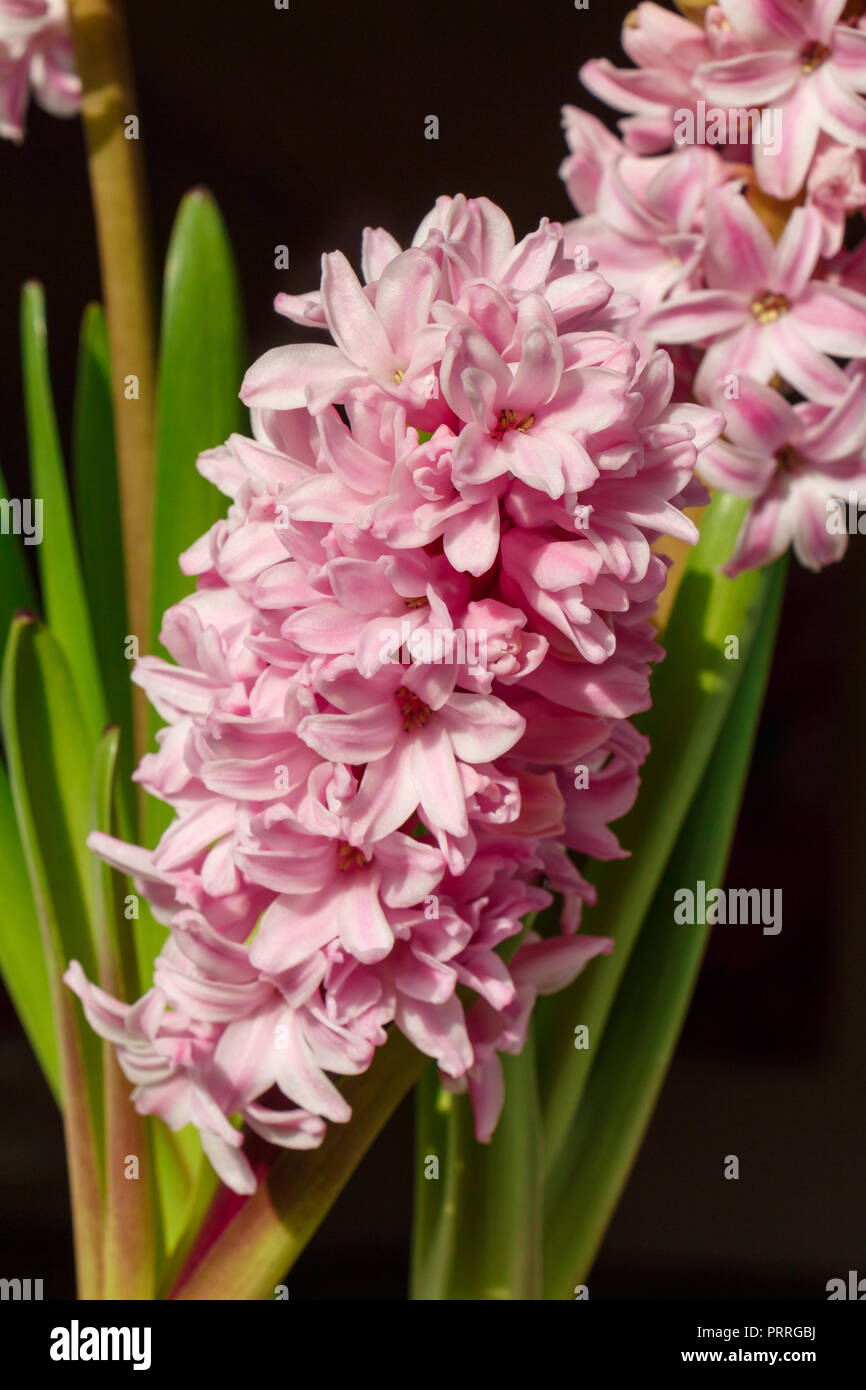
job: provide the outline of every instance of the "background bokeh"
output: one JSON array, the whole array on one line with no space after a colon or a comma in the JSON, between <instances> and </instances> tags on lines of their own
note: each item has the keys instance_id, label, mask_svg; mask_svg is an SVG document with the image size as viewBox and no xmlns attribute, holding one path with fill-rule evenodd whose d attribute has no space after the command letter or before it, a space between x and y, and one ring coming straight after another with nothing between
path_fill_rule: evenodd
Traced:
<instances>
[{"instance_id":1,"label":"background bokeh","mask_svg":"<svg viewBox=\"0 0 866 1390\"><path fill-rule=\"evenodd\" d=\"M847 561L820 577L792 568L777 656L729 876L731 885L783 888L784 928L776 938L749 928L717 928L684 1035L642 1153L590 1282L590 1297L618 1299L822 1299L827 1280L866 1265L862 1159L866 1147L863 905L866 754L861 713L866 686L866 540L854 538ZM488 195L507 210L521 236L544 214L565 221L572 213L556 171L564 152L558 109L566 101L601 108L580 90L576 69L589 56L617 57L624 2L593 0L581 11L569 0L530 5L509 0L440 0L433 4L297 0L284 12L267 0L209 0L207 5L131 0L128 9L138 80L141 129L150 174L156 247L162 260L178 200L194 184L209 185L222 207L237 253L248 315L250 360L295 331L270 310L275 291L313 288L321 252L339 247L357 261L362 226L384 224L404 243L439 192ZM67 435L79 317L99 286L80 127L33 112L24 148L0 144L0 185L4 192L0 310L0 462L14 495L27 495L17 336L17 298L21 282L36 277L45 283L58 406ZM46 1297L70 1297L73 1289L60 1124L6 999L0 1009L0 1275L44 1277ZM407 1101L288 1280L292 1299L404 1299L412 1178L411 1103ZM740 1181L723 1180L724 1155L740 1156ZM277 244L290 247L290 270L273 269ZM423 138L428 114L440 118L439 141Z\"/></svg>"}]
</instances>

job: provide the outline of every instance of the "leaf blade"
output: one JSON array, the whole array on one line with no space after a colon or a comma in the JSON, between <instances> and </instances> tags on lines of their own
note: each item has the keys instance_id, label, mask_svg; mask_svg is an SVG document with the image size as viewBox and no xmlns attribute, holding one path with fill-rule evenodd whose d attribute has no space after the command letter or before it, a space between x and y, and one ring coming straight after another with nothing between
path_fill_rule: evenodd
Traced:
<instances>
[{"instance_id":1,"label":"leaf blade","mask_svg":"<svg viewBox=\"0 0 866 1390\"><path fill-rule=\"evenodd\" d=\"M2 687L2 720L12 798L41 933L57 1035L62 1084L64 1124L80 1298L101 1296L102 1155L101 1054L96 1036L79 1024L71 994L61 979L70 955L81 959L87 971L94 971L94 955L91 928L93 906L86 846L89 773L88 743L72 677L61 650L47 629L26 616L14 620L4 660Z\"/></svg>"},{"instance_id":2,"label":"leaf blade","mask_svg":"<svg viewBox=\"0 0 866 1390\"><path fill-rule=\"evenodd\" d=\"M547 1171L557 1163L589 1073L589 1052L576 1052L571 1045L575 1023L587 1025L593 1047L598 1045L633 945L713 749L755 635L769 581L764 571L750 571L730 581L718 570L731 551L746 504L740 499L717 493L704 516L700 541L691 555L665 637L667 656L652 678L653 708L638 722L653 744L636 804L617 828L632 858L593 866L599 905L585 914L584 929L595 935L612 935L616 944L611 955L597 958L569 989L539 1001L534 1016L538 1048ZM738 636L741 659L727 660L724 654L727 637Z\"/></svg>"},{"instance_id":3,"label":"leaf blade","mask_svg":"<svg viewBox=\"0 0 866 1390\"><path fill-rule=\"evenodd\" d=\"M23 288L21 304L22 362L32 489L43 507L44 534L38 549L39 572L47 620L67 658L78 695L80 710L91 743L94 748L108 715L96 653L74 528L50 381L43 287L32 282Z\"/></svg>"},{"instance_id":4,"label":"leaf blade","mask_svg":"<svg viewBox=\"0 0 866 1390\"><path fill-rule=\"evenodd\" d=\"M60 1103L61 1089L57 1034L52 1007L48 972L38 926L36 908L25 864L6 768L0 762L0 854L4 872L3 910L0 914L0 971L19 1019L55 1098Z\"/></svg>"},{"instance_id":5,"label":"leaf blade","mask_svg":"<svg viewBox=\"0 0 866 1390\"><path fill-rule=\"evenodd\" d=\"M156 485L154 527L154 572L151 611L150 651L155 651L163 612L192 588L178 568L178 556L226 512L225 497L196 471L195 464L198 453L223 443L232 432L243 430L247 416L237 396L243 372L244 339L238 279L228 235L215 201L205 190L193 190L182 201L171 237L166 265L158 380Z\"/></svg>"},{"instance_id":6,"label":"leaf blade","mask_svg":"<svg viewBox=\"0 0 866 1390\"><path fill-rule=\"evenodd\" d=\"M590 1266L632 1167L659 1094L686 1015L710 931L710 926L676 926L671 908L675 889L691 882L722 883L744 791L771 662L783 592L786 566L783 560L774 566L763 621L715 750L658 889L623 979L564 1152L547 1188L548 1206L545 1221L545 1298L570 1298L573 1283L586 1281Z\"/></svg>"},{"instance_id":7,"label":"leaf blade","mask_svg":"<svg viewBox=\"0 0 866 1390\"><path fill-rule=\"evenodd\" d=\"M73 418L71 479L83 571L98 663L105 691L107 718L121 727L122 734L118 760L120 772L117 785L124 798L127 819L134 824L134 798L128 782L132 772L132 701L129 664L124 653L128 630L126 589L107 331L104 309L94 302L85 308L80 331Z\"/></svg>"}]
</instances>

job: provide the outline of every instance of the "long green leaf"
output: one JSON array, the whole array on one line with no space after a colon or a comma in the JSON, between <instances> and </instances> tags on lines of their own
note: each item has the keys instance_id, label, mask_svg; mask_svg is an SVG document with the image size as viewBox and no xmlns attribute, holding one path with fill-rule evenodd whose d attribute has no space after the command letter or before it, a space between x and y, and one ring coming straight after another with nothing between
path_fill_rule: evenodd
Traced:
<instances>
[{"instance_id":1,"label":"long green leaf","mask_svg":"<svg viewBox=\"0 0 866 1390\"><path fill-rule=\"evenodd\" d=\"M43 289L33 282L23 288L21 307L22 358L32 491L42 506L43 536L37 552L46 619L67 658L77 692L88 745L94 748L108 717L76 541L50 383Z\"/></svg>"},{"instance_id":2,"label":"long green leaf","mask_svg":"<svg viewBox=\"0 0 866 1390\"><path fill-rule=\"evenodd\" d=\"M134 824L134 799L129 781L132 770L132 735L131 662L127 658L128 624L114 426L106 320L101 304L88 304L83 316L80 335L73 422L72 455L72 483L78 534L95 644L106 699L108 718L121 727L117 787L125 801L128 820Z\"/></svg>"},{"instance_id":3,"label":"long green leaf","mask_svg":"<svg viewBox=\"0 0 866 1390\"><path fill-rule=\"evenodd\" d=\"M194 587L179 569L179 555L226 512L226 499L195 469L198 454L246 428L247 414L237 397L245 362L245 342L238 277L227 232L215 201L206 190L195 190L183 198L171 237L165 271L158 380L156 480L155 484L153 574L150 633L144 635L149 651L157 650L163 612ZM161 1128L155 1132L160 1194L167 1246L170 1251L182 1236L191 1189L196 1187L203 1156L196 1132L190 1128L173 1135ZM137 927L139 967L144 978L166 935L142 905L142 918ZM143 839L152 848L168 824L171 811L154 798L146 799ZM160 721L151 709L148 723L152 737ZM183 1176L177 1160L187 1167Z\"/></svg>"},{"instance_id":4,"label":"long green leaf","mask_svg":"<svg viewBox=\"0 0 866 1390\"><path fill-rule=\"evenodd\" d=\"M418 1105L443 1115L442 1139L429 1131L430 1121L422 1113L416 1149L416 1219L421 1218L413 1234L413 1300L533 1300L541 1297L541 1131L535 1072L535 1057L531 1037L520 1055L502 1057L506 1099L500 1122L489 1144L475 1142L472 1106L467 1095L431 1094L437 1082L433 1068L418 1089ZM439 1180L426 1175L431 1156L439 1159ZM422 1153L425 1142L435 1146Z\"/></svg>"},{"instance_id":5,"label":"long green leaf","mask_svg":"<svg viewBox=\"0 0 866 1390\"><path fill-rule=\"evenodd\" d=\"M72 996L60 977L70 959L78 959L92 979L96 964L92 933L93 889L87 845L89 778L88 740L73 681L62 652L47 629L28 617L14 620L4 663L2 687L2 718L13 802L42 939L57 1033L62 1082L63 1110L80 1298L98 1297L101 1286L102 1197L101 1182L101 1053L98 1041L89 1028L79 1027Z\"/></svg>"},{"instance_id":6,"label":"long green leaf","mask_svg":"<svg viewBox=\"0 0 866 1390\"><path fill-rule=\"evenodd\" d=\"M712 758L631 957L568 1140L546 1190L545 1239L545 1297L570 1300L574 1284L585 1283L597 1249L624 1186L652 1114L684 1022L711 927L676 924L673 914L674 892L702 880L710 885L722 885L745 785L771 662L787 567L782 560L773 567L761 626Z\"/></svg>"},{"instance_id":7,"label":"long green leaf","mask_svg":"<svg viewBox=\"0 0 866 1390\"><path fill-rule=\"evenodd\" d=\"M597 958L569 989L539 1001L534 1018L538 1051L547 1172L557 1164L633 945L711 755L757 629L770 579L765 571L751 571L729 581L718 569L731 552L746 505L741 499L716 494L702 521L701 538L690 558L664 640L667 656L652 678L653 708L638 722L652 744L635 807L617 828L622 842L631 852L631 859L593 866L592 876L598 890L598 906L584 914L584 929L591 934L616 938L612 955ZM576 1024L588 1026L590 1047L579 1052L572 1047Z\"/></svg>"},{"instance_id":8,"label":"long green leaf","mask_svg":"<svg viewBox=\"0 0 866 1390\"><path fill-rule=\"evenodd\" d=\"M194 588L179 569L179 556L226 511L226 498L197 472L196 460L200 452L223 443L231 433L244 430L247 415L237 396L246 359L238 277L226 229L214 199L206 190L195 190L183 198L171 237L165 269L158 379L152 585L149 633L139 635L142 651L157 652L163 612ZM145 910L137 930L140 971L144 977L166 934ZM170 821L170 808L149 796L144 807L144 841L152 848ZM153 709L147 713L151 738L161 722Z\"/></svg>"},{"instance_id":9,"label":"long green leaf","mask_svg":"<svg viewBox=\"0 0 866 1390\"><path fill-rule=\"evenodd\" d=\"M0 762L0 860L3 866L3 906L0 912L0 971L19 1018L54 1096L60 1103L60 1077L56 1030L51 1004L49 980L34 900L26 868L5 765Z\"/></svg>"},{"instance_id":10,"label":"long green leaf","mask_svg":"<svg viewBox=\"0 0 866 1390\"><path fill-rule=\"evenodd\" d=\"M179 1200L186 1196L185 1216L182 1230L171 1251L163 1261L159 1273L159 1285L156 1296L161 1299L166 1298L176 1282L198 1238L208 1212L220 1186L219 1179L210 1162L200 1162L195 1180L190 1179L184 1184L183 1194L179 1194ZM171 1138L177 1137L164 1125L160 1125L159 1132Z\"/></svg>"},{"instance_id":11,"label":"long green leaf","mask_svg":"<svg viewBox=\"0 0 866 1390\"><path fill-rule=\"evenodd\" d=\"M154 572L151 613L150 651L156 650L163 612L193 588L178 566L179 555L226 512L226 499L196 471L197 454L223 443L230 434L244 429L246 414L238 399L244 364L244 337L238 280L228 236L217 206L208 191L194 190L182 201L170 242L165 275L158 380L156 493L154 527Z\"/></svg>"},{"instance_id":12,"label":"long green leaf","mask_svg":"<svg viewBox=\"0 0 866 1390\"><path fill-rule=\"evenodd\" d=\"M187 1229L189 1212L196 1192L207 1177L203 1170L209 1166L204 1157L198 1132L191 1124L174 1133L159 1117L150 1117L150 1142L153 1148L159 1203L161 1234L164 1258L174 1261Z\"/></svg>"}]
</instances>

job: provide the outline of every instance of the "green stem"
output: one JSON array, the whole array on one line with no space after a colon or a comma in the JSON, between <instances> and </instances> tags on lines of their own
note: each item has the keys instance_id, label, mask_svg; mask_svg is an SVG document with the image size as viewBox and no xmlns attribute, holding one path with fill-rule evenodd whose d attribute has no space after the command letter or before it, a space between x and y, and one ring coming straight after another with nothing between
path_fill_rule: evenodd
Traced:
<instances>
[{"instance_id":1,"label":"green stem","mask_svg":"<svg viewBox=\"0 0 866 1390\"><path fill-rule=\"evenodd\" d=\"M469 1097L434 1090L435 1075L419 1089L416 1191L412 1297L416 1300L527 1301L541 1298L541 1130L536 1081L535 1052L531 1033L520 1055L502 1057L506 1103L491 1142L482 1145L475 1140L473 1110ZM439 1157L439 1180L425 1176L431 1156Z\"/></svg>"},{"instance_id":2,"label":"green stem","mask_svg":"<svg viewBox=\"0 0 866 1390\"><path fill-rule=\"evenodd\" d=\"M431 1067L424 1073L414 1092L415 1148L415 1172L410 1279L411 1297L414 1301L440 1301L446 1283L453 1251L454 1225L453 1218L456 1202L455 1186L457 1166L454 1144L456 1128L452 1119L452 1111L457 1098L441 1087L436 1070Z\"/></svg>"}]
</instances>

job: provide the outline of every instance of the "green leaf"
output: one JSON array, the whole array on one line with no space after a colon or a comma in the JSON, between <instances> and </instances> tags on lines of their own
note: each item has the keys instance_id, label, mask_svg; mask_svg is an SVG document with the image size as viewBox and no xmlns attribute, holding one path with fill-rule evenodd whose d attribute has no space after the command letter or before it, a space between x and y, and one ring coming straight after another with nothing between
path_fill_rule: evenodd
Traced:
<instances>
[{"instance_id":1,"label":"green leaf","mask_svg":"<svg viewBox=\"0 0 866 1390\"><path fill-rule=\"evenodd\" d=\"M13 803L41 935L57 1032L62 1081L63 1109L80 1298L98 1297L101 1284L102 1203L101 1180L102 1135L101 1056L99 1040L80 1020L73 995L62 982L61 975L70 959L78 959L91 979L96 976L92 929L94 909L90 856L86 846L90 776L88 740L72 676L59 646L46 628L27 617L14 620L7 647L2 680L2 720Z\"/></svg>"},{"instance_id":2,"label":"green leaf","mask_svg":"<svg viewBox=\"0 0 866 1390\"><path fill-rule=\"evenodd\" d=\"M3 908L0 914L0 972L24 1030L56 1100L60 1103L60 1078L56 1031L52 1010L49 982L35 905L26 868L5 766L0 762L0 856L3 866Z\"/></svg>"},{"instance_id":3,"label":"green leaf","mask_svg":"<svg viewBox=\"0 0 866 1390\"><path fill-rule=\"evenodd\" d=\"M569 989L539 1001L534 1015L548 1173L556 1166L588 1076L591 1053L600 1045L605 1023L638 933L713 750L756 631L770 579L766 571L750 571L730 581L718 569L731 553L747 502L718 493L703 516L700 541L691 554L663 642L668 654L651 679L652 709L637 723L650 738L652 750L646 764L636 805L617 827L621 842L631 853L631 859L593 866L592 877L598 890L598 906L584 913L583 929L591 934L616 938L613 954L595 959ZM575 1024L589 1027L590 1049L577 1052L572 1045ZM739 641L738 659L728 659L725 652L734 650L729 638Z\"/></svg>"},{"instance_id":4,"label":"green leaf","mask_svg":"<svg viewBox=\"0 0 866 1390\"><path fill-rule=\"evenodd\" d=\"M161 1269L157 1297L165 1299L174 1285L201 1232L205 1219L220 1186L220 1182L211 1164L202 1160L198 1165L197 1178L188 1180L182 1194L178 1193L178 1200L185 1199L185 1213L181 1231ZM171 1139L177 1137L162 1124L159 1131Z\"/></svg>"},{"instance_id":5,"label":"green leaf","mask_svg":"<svg viewBox=\"0 0 866 1390\"><path fill-rule=\"evenodd\" d=\"M42 502L43 536L37 552L46 619L67 658L77 691L87 744L93 749L106 722L107 712L76 541L50 383L43 289L33 282L23 288L21 308L22 358L32 492Z\"/></svg>"},{"instance_id":6,"label":"green leaf","mask_svg":"<svg viewBox=\"0 0 866 1390\"><path fill-rule=\"evenodd\" d=\"M454 1251L454 1227L452 1219L457 1161L453 1150L456 1131L452 1115L455 1098L441 1087L436 1069L430 1065L425 1071L414 1091L415 1151L415 1172L410 1279L411 1297L414 1301L441 1300L447 1280ZM427 1168L431 1158L437 1159L438 1171L431 1176Z\"/></svg>"},{"instance_id":7,"label":"green leaf","mask_svg":"<svg viewBox=\"0 0 866 1390\"><path fill-rule=\"evenodd\" d=\"M171 1131L160 1118L152 1117L150 1135L156 1168L164 1254L174 1264L179 1246L187 1230L190 1209L201 1183L206 1182L210 1166L204 1156L198 1132L194 1126L188 1125L176 1132Z\"/></svg>"},{"instance_id":8,"label":"green leaf","mask_svg":"<svg viewBox=\"0 0 866 1390\"><path fill-rule=\"evenodd\" d=\"M197 189L183 198L171 237L165 271L158 377L156 460L150 633L142 634L142 650L157 651L163 612L194 589L193 582L179 571L179 555L227 511L227 499L196 471L198 453L224 443L230 434L245 430L247 415L238 398L246 358L238 278L227 233L215 201L207 191ZM170 807L150 796L144 804L144 843L153 848L171 819ZM137 934L142 976L164 940L165 932L144 912ZM148 710L148 726L151 738L162 721L152 708Z\"/></svg>"},{"instance_id":9,"label":"green leaf","mask_svg":"<svg viewBox=\"0 0 866 1390\"><path fill-rule=\"evenodd\" d=\"M198 473L195 465L199 452L223 444L229 435L244 429L247 415L238 398L244 368L245 350L238 280L228 236L217 206L208 191L194 190L182 201L170 242L166 266L158 376L156 492L154 526L154 574L151 611L150 651L156 650L163 611L192 590L192 583L177 566L180 554L227 511L226 498Z\"/></svg>"},{"instance_id":10,"label":"green leaf","mask_svg":"<svg viewBox=\"0 0 866 1390\"><path fill-rule=\"evenodd\" d=\"M546 1190L545 1239L545 1297L570 1300L574 1284L586 1282L593 1258L625 1184L655 1106L686 1015L711 927L676 924L673 916L674 892L700 880L712 885L722 885L744 790L771 662L786 573L785 559L773 565L761 626L711 760L673 852L621 984L566 1145Z\"/></svg>"},{"instance_id":11,"label":"green leaf","mask_svg":"<svg viewBox=\"0 0 866 1390\"><path fill-rule=\"evenodd\" d=\"M468 1095L452 1095L439 1088L433 1067L416 1090L419 1123L416 1147L416 1214L413 1232L413 1300L533 1300L541 1297L541 1178L540 1131L534 1050L531 1037L520 1055L502 1057L506 1103L491 1142L481 1145L475 1141L472 1105ZM424 1175L427 1163L434 1154L440 1159L438 1181Z\"/></svg>"},{"instance_id":12,"label":"green leaf","mask_svg":"<svg viewBox=\"0 0 866 1390\"><path fill-rule=\"evenodd\" d=\"M156 480L155 484L153 576L150 632L144 635L148 650L156 651L163 612L193 589L193 583L179 570L179 555L227 511L226 498L196 471L196 458L204 450L222 444L232 433L244 431L248 415L237 398L246 359L238 277L227 233L215 201L207 191L195 190L183 199L172 234L166 264L158 377ZM167 1249L172 1251L183 1233L187 1207L203 1161L199 1138L193 1130L171 1135L159 1125L154 1132L161 1207ZM143 905L137 932L139 970L146 978L154 959L165 939L165 929L156 923ZM144 842L153 847L170 820L170 808L150 796L145 805ZM161 721L152 709L148 717L151 736Z\"/></svg>"},{"instance_id":13,"label":"green leaf","mask_svg":"<svg viewBox=\"0 0 866 1390\"><path fill-rule=\"evenodd\" d=\"M14 621L4 666L2 716L13 801L38 909L47 914L58 952L67 960L77 958L90 978L96 978L92 857L86 844L89 828L91 757L71 670L53 634L39 622L23 615Z\"/></svg>"},{"instance_id":14,"label":"green leaf","mask_svg":"<svg viewBox=\"0 0 866 1390\"><path fill-rule=\"evenodd\" d=\"M108 718L121 727L117 786L126 803L127 820L134 825L134 798L130 779L133 765L132 738L131 662L124 655L128 625L109 357L106 322L102 306L94 303L87 306L81 325L74 409L72 452L72 482L79 541L96 651L106 697Z\"/></svg>"}]
</instances>

